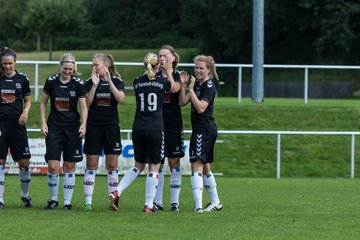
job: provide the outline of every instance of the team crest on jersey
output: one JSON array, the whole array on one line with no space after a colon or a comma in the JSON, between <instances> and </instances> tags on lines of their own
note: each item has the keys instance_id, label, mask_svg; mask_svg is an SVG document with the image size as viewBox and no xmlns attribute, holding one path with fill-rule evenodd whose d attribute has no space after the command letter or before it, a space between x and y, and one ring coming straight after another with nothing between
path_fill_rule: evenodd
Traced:
<instances>
[{"instance_id":1,"label":"team crest on jersey","mask_svg":"<svg viewBox=\"0 0 360 240\"><path fill-rule=\"evenodd\" d=\"M76 95L76 91L70 91L70 95L71 97L75 97Z\"/></svg>"},{"instance_id":2,"label":"team crest on jersey","mask_svg":"<svg viewBox=\"0 0 360 240\"><path fill-rule=\"evenodd\" d=\"M214 85L213 84L212 81L208 81L207 83L207 87L210 88Z\"/></svg>"},{"instance_id":3,"label":"team crest on jersey","mask_svg":"<svg viewBox=\"0 0 360 240\"><path fill-rule=\"evenodd\" d=\"M21 89L22 87L21 83L17 83L15 84L17 89Z\"/></svg>"}]
</instances>

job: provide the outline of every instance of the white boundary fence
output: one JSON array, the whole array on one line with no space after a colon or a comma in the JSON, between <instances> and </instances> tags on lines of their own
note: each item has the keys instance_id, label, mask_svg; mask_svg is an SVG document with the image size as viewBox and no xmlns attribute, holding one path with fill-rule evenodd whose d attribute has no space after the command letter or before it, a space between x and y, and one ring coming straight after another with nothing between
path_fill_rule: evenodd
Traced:
<instances>
[{"instance_id":1,"label":"white boundary fence","mask_svg":"<svg viewBox=\"0 0 360 240\"><path fill-rule=\"evenodd\" d=\"M288 68L295 69L304 69L304 103L307 104L308 102L308 90L309 74L309 70L314 69L326 69L349 70L360 70L360 66L356 66L326 65L292 65L270 64L265 64L263 68L274 68L281 69L279 68L288 69ZM43 86L39 86L39 64L53 64L57 65L59 61L34 61L20 60L16 63L23 64L34 64L35 68L35 82L33 86L35 93L35 101L38 101L39 89ZM252 64L216 64L217 68L238 68L238 102L240 103L242 99L242 93L241 95L242 88L243 74L242 72L244 68L252 68ZM143 66L143 62L115 62L115 65L130 66ZM93 62L85 61L80 61L76 63L79 65L91 65ZM192 63L180 63L179 66L191 67L195 65Z\"/></svg>"},{"instance_id":2,"label":"white boundary fence","mask_svg":"<svg viewBox=\"0 0 360 240\"><path fill-rule=\"evenodd\" d=\"M355 165L355 136L360 135L360 132L350 131L280 131L258 130L218 130L218 134L222 134L226 135L231 134L235 135L239 134L244 135L276 135L277 139L276 144L276 178L279 179L281 178L281 136L286 135L336 135L349 136L351 137L350 156L350 178L354 179ZM127 140L130 140L132 131L131 129L125 129L120 132L127 134ZM40 132L40 129L28 129L29 132ZM193 131L189 130L184 130L184 133L190 134Z\"/></svg>"}]
</instances>

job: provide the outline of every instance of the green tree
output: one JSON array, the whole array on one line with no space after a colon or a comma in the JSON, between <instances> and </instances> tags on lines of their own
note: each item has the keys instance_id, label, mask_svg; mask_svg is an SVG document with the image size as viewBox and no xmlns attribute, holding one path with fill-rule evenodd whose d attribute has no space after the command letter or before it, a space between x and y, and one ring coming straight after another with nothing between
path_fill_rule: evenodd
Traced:
<instances>
[{"instance_id":1,"label":"green tree","mask_svg":"<svg viewBox=\"0 0 360 240\"><path fill-rule=\"evenodd\" d=\"M14 0L10 1L6 0L0 0L0 20L1 18L0 25L0 45L6 45L14 49L14 43L19 39L23 39L27 37L27 33L18 20L21 19L24 10L22 5L24 2L24 0Z\"/></svg>"},{"instance_id":2,"label":"green tree","mask_svg":"<svg viewBox=\"0 0 360 240\"><path fill-rule=\"evenodd\" d=\"M52 60L52 49L54 38L78 33L87 21L87 12L83 5L82 0L29 0L27 7L23 17L23 24L34 32L37 38L37 50L40 51L41 38L48 38L49 50L49 60Z\"/></svg>"}]
</instances>

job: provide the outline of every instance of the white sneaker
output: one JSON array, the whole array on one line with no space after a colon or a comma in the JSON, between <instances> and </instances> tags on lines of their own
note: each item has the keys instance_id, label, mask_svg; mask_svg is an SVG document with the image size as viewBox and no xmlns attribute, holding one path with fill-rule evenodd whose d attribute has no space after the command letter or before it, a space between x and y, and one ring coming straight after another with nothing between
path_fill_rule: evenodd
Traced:
<instances>
[{"instance_id":1,"label":"white sneaker","mask_svg":"<svg viewBox=\"0 0 360 240\"><path fill-rule=\"evenodd\" d=\"M197 213L202 213L203 211L203 209L201 208L196 208L198 209L194 208L194 212Z\"/></svg>"},{"instance_id":2,"label":"white sneaker","mask_svg":"<svg viewBox=\"0 0 360 240\"><path fill-rule=\"evenodd\" d=\"M223 207L221 203L217 204L210 202L210 204L209 202L203 210L203 211L207 212L214 211L218 211L222 210Z\"/></svg>"}]
</instances>

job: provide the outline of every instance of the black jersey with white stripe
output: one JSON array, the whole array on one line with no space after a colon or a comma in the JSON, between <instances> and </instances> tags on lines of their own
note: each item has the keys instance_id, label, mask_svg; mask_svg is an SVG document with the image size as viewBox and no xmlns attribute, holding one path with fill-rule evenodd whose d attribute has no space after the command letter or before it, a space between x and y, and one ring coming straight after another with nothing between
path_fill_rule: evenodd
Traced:
<instances>
[{"instance_id":1,"label":"black jersey with white stripe","mask_svg":"<svg viewBox=\"0 0 360 240\"><path fill-rule=\"evenodd\" d=\"M200 100L204 100L208 102L208 106L204 112L202 113L198 113L192 103L191 110L191 118L192 128L195 129L216 129L215 119L213 118L214 101L216 93L216 90L214 82L210 79L201 84L200 86L200 82L198 81L197 80L193 88L196 95L199 99Z\"/></svg>"},{"instance_id":2,"label":"black jersey with white stripe","mask_svg":"<svg viewBox=\"0 0 360 240\"><path fill-rule=\"evenodd\" d=\"M166 91L164 95L164 106L163 113L165 128L170 129L182 129L183 122L182 121L182 117L181 108L179 104L179 99L180 91L176 93L172 93L171 91ZM176 82L180 83L180 73L178 70L174 70L172 74L173 77L175 81ZM157 74L161 76L161 72L157 72L159 73Z\"/></svg>"},{"instance_id":3,"label":"black jersey with white stripe","mask_svg":"<svg viewBox=\"0 0 360 240\"><path fill-rule=\"evenodd\" d=\"M78 111L78 98L85 98L85 90L84 85L82 80L75 76L71 76L71 80L65 84L60 81L60 74L56 74L51 76L47 79L43 88L44 93L50 97L50 113L48 117L47 124L50 129L65 129L78 127L80 123L80 115Z\"/></svg>"},{"instance_id":4,"label":"black jersey with white stripe","mask_svg":"<svg viewBox=\"0 0 360 240\"><path fill-rule=\"evenodd\" d=\"M113 94L108 83L101 79L96 89L93 101L89 108L87 124L94 125L105 125L118 124L119 120L118 109L117 110L118 103ZM123 81L119 78L113 76L111 80L119 91L124 91L124 85ZM92 87L93 83L90 77L85 84L86 93L89 93Z\"/></svg>"},{"instance_id":5,"label":"black jersey with white stripe","mask_svg":"<svg viewBox=\"0 0 360 240\"><path fill-rule=\"evenodd\" d=\"M15 75L11 77L4 75L0 77L0 120L18 120L23 111L24 104L23 97L31 95L28 77L24 74L15 70Z\"/></svg>"},{"instance_id":6,"label":"black jersey with white stripe","mask_svg":"<svg viewBox=\"0 0 360 240\"><path fill-rule=\"evenodd\" d=\"M164 130L163 116L164 94L165 92L170 90L172 84L167 79L160 76L158 74L154 80L150 80L147 75L144 75L135 79L133 84L136 98L136 109L135 118L133 124L133 130Z\"/></svg>"}]
</instances>

